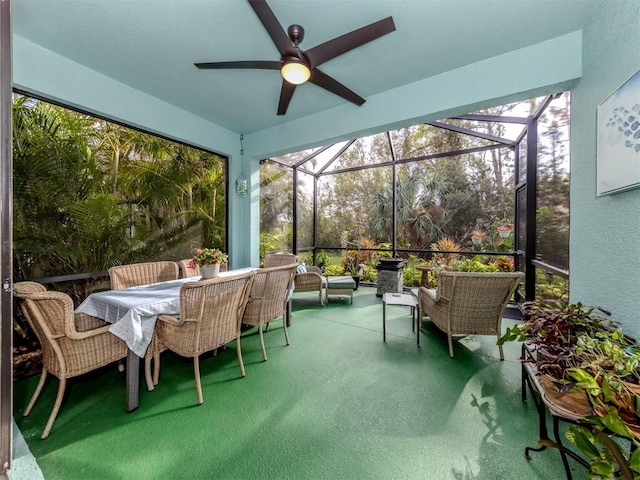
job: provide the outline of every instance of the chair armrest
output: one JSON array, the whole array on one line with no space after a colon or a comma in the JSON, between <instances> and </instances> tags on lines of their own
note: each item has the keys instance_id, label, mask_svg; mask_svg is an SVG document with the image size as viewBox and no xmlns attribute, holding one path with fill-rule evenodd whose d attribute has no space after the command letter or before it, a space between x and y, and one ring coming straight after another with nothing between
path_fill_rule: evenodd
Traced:
<instances>
[{"instance_id":1,"label":"chair armrest","mask_svg":"<svg viewBox=\"0 0 640 480\"><path fill-rule=\"evenodd\" d=\"M83 313L79 313L72 316L73 322L65 321L65 336L72 340L82 340L107 333L110 325L99 319ZM83 330L79 329L80 326Z\"/></svg>"},{"instance_id":2,"label":"chair armrest","mask_svg":"<svg viewBox=\"0 0 640 480\"><path fill-rule=\"evenodd\" d=\"M157 316L157 320L160 321L170 324L174 326L182 326L185 322L185 320L180 318L169 315L163 314L161 314Z\"/></svg>"}]
</instances>

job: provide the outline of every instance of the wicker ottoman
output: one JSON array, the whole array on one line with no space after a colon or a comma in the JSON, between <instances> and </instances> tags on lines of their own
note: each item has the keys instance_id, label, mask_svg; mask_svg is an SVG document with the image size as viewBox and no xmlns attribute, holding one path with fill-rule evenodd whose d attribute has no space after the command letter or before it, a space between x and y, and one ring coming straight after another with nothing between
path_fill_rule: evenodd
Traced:
<instances>
[{"instance_id":1,"label":"wicker ottoman","mask_svg":"<svg viewBox=\"0 0 640 480\"><path fill-rule=\"evenodd\" d=\"M326 285L326 304L328 301L329 295L339 295L343 296L348 295L350 298L350 302L352 305L353 297L353 292L356 286L354 279L350 276L328 276Z\"/></svg>"}]
</instances>

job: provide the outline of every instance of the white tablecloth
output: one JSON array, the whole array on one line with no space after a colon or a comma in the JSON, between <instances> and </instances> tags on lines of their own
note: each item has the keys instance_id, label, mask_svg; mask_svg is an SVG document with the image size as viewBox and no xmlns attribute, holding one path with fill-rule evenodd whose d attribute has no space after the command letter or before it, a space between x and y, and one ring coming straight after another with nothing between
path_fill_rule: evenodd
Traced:
<instances>
[{"instance_id":1,"label":"white tablecloth","mask_svg":"<svg viewBox=\"0 0 640 480\"><path fill-rule=\"evenodd\" d=\"M112 324L109 331L126 342L130 350L140 357L144 357L152 338L158 314L178 315L180 311L179 299L180 295L180 288L184 283L198 281L200 277L192 277L176 280L115 290L94 293L88 296L78 307L75 311L98 317ZM255 270L255 268L245 268L219 273L220 277L245 273Z\"/></svg>"}]
</instances>

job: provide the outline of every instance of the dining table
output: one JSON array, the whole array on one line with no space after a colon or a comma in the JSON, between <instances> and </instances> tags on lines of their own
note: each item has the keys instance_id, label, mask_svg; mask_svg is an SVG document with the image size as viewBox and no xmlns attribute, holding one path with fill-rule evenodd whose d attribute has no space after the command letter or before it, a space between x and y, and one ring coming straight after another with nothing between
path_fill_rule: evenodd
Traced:
<instances>
[{"instance_id":1,"label":"dining table","mask_svg":"<svg viewBox=\"0 0 640 480\"><path fill-rule=\"evenodd\" d=\"M197 281L202 277L188 277L179 279L131 287L123 289L103 291L92 293L74 310L78 313L84 313L101 319L111 324L109 328L110 332L124 341L128 347L126 367L126 410L130 412L138 408L140 383L140 359L144 357L153 335L158 314L176 315L180 314L180 289L185 283ZM252 267L248 267L218 273L220 278L251 272L257 269Z\"/></svg>"}]
</instances>

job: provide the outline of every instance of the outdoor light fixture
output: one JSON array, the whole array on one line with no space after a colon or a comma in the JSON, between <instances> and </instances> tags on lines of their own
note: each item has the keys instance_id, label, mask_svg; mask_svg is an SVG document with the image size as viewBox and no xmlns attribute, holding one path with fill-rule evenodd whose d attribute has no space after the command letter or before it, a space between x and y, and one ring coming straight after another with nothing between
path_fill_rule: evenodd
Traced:
<instances>
[{"instance_id":1,"label":"outdoor light fixture","mask_svg":"<svg viewBox=\"0 0 640 480\"><path fill-rule=\"evenodd\" d=\"M239 177L236 180L236 193L237 195L242 197L246 197L248 193L248 180L244 177L245 176L241 173Z\"/></svg>"},{"instance_id":2,"label":"outdoor light fixture","mask_svg":"<svg viewBox=\"0 0 640 480\"><path fill-rule=\"evenodd\" d=\"M241 170L240 174L236 180L236 184L235 189L237 195L241 197L246 197L248 193L248 181L244 175ZM240 143L241 147L240 152L240 159L241 169L242 169L244 149L243 146L243 136L241 133L240 138Z\"/></svg>"},{"instance_id":3,"label":"outdoor light fixture","mask_svg":"<svg viewBox=\"0 0 640 480\"><path fill-rule=\"evenodd\" d=\"M301 60L295 57L288 57L285 61L281 69L281 74L284 79L291 84L298 85L307 81L310 77L310 71L307 65Z\"/></svg>"}]
</instances>

